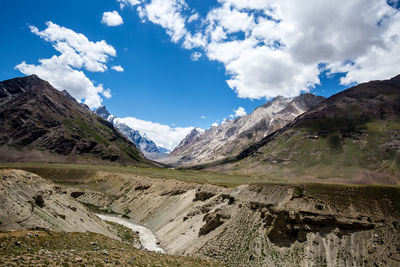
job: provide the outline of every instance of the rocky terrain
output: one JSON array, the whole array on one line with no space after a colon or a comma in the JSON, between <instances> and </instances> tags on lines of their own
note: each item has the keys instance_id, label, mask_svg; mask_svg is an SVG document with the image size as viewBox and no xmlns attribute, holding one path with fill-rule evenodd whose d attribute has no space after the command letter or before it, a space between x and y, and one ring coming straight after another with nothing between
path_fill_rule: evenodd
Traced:
<instances>
[{"instance_id":1,"label":"rocky terrain","mask_svg":"<svg viewBox=\"0 0 400 267\"><path fill-rule=\"evenodd\" d=\"M144 133L143 135L137 130L131 128L125 124L120 122L116 117L109 113L105 106L102 106L95 110L95 114L99 116L113 124L115 128L116 128L122 133L139 148L146 158L152 159L154 160L162 158L167 156L169 151L167 149L158 146L150 139Z\"/></svg>"},{"instance_id":2,"label":"rocky terrain","mask_svg":"<svg viewBox=\"0 0 400 267\"><path fill-rule=\"evenodd\" d=\"M33 229L47 229L52 231L81 232L93 232L116 238L116 236L103 221L87 210L87 208L74 199L82 193L67 190L31 173L19 170L0 170L0 230L3 231Z\"/></svg>"},{"instance_id":3,"label":"rocky terrain","mask_svg":"<svg viewBox=\"0 0 400 267\"><path fill-rule=\"evenodd\" d=\"M23 265L54 266L74 266L78 265L93 266L113 266L118 265L143 266L153 266L160 263L164 266L223 266L216 261L205 259L164 255L145 251L146 244L141 244L144 237L140 236L140 241L137 233L121 225L104 221L90 211L87 207L76 200L87 193L72 187L53 183L34 174L22 170L2 169L0 173L0 266L19 266ZM139 226L135 228L149 230L143 227Z\"/></svg>"},{"instance_id":4,"label":"rocky terrain","mask_svg":"<svg viewBox=\"0 0 400 267\"><path fill-rule=\"evenodd\" d=\"M257 108L250 114L231 120L225 122L204 132L194 129L171 153L167 158L161 160L161 162L173 165L192 165L202 163L207 163L217 161L227 157L235 156L250 145L259 141L270 133L281 128L306 111L313 106L321 102L325 98L307 93L294 98L288 98L278 97L264 105Z\"/></svg>"},{"instance_id":5,"label":"rocky terrain","mask_svg":"<svg viewBox=\"0 0 400 267\"><path fill-rule=\"evenodd\" d=\"M227 188L206 184L197 184L172 180L151 178L111 172L97 172L81 182L81 188L87 188L78 200L91 206L121 214L135 223L140 223L153 230L166 252L178 255L188 255L207 256L232 266L400 266L400 192L398 187L358 186L312 184L298 185L266 184L244 185L232 188Z\"/></svg>"},{"instance_id":6,"label":"rocky terrain","mask_svg":"<svg viewBox=\"0 0 400 267\"><path fill-rule=\"evenodd\" d=\"M213 168L215 169L233 172L260 174L268 173L277 176L294 176L300 179L314 178L323 179L333 178L354 179L359 183L382 184L400 184L400 75L389 80L364 83L337 94L325 100L297 118L285 127L271 134L243 151L229 163Z\"/></svg>"},{"instance_id":7,"label":"rocky terrain","mask_svg":"<svg viewBox=\"0 0 400 267\"><path fill-rule=\"evenodd\" d=\"M42 80L34 75L0 82L0 162L31 161L39 162L41 161L95 163L102 162L106 164L115 163L129 165L153 165L150 161L146 160L138 149L110 123L93 114L85 105L80 104L65 91L61 92L52 87L48 82Z\"/></svg>"},{"instance_id":8,"label":"rocky terrain","mask_svg":"<svg viewBox=\"0 0 400 267\"><path fill-rule=\"evenodd\" d=\"M136 249L126 242L121 242L98 234L90 233L67 233L35 231L17 231L8 233L0 233L0 266L138 266L142 267L165 266L169 267L184 266L202 267L205 266L224 266L213 260L188 257L182 257L149 252Z\"/></svg>"}]
</instances>

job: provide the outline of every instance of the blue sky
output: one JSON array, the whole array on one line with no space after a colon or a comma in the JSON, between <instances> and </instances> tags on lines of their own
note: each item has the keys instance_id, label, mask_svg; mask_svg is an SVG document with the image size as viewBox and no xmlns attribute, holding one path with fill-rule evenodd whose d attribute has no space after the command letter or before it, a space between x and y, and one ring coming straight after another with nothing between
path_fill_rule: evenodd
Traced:
<instances>
[{"instance_id":1,"label":"blue sky","mask_svg":"<svg viewBox=\"0 0 400 267\"><path fill-rule=\"evenodd\" d=\"M101 83L103 92L98 97L111 113L121 118L132 117L147 122L136 126L144 131L160 145L172 148L191 127L209 128L214 122L221 122L241 106L248 112L277 95L294 96L308 88L313 93L327 97L357 83L373 79L382 79L392 77L399 61L393 61L393 57L399 49L399 41L388 41L398 27L399 12L383 1L375 8L362 1L355 0L352 5L336 3L338 10L307 2L312 8L302 10L295 1L257 0L250 3L239 0L163 0L146 0L46 1L15 0L2 3L0 32L3 37L0 46L2 53L0 79L3 80L36 72L41 76L39 59L49 59L60 54L53 46L56 40L39 35L48 28L46 21L84 35L91 43L103 40L116 51L114 55L108 54L105 62L99 63L99 55L94 64L104 64L107 70L91 71L86 67L66 66L84 74L97 89ZM102 22L103 12L117 11L123 22L120 26L109 26ZM331 27L330 15L350 23ZM70 90L75 97L85 96L85 89L78 87ZM365 15L373 8L382 13L365 21ZM272 41L282 42L282 46L275 50L267 43ZM382 62L376 62L376 56L372 51L378 50L383 57ZM225 37L213 39L219 28L223 30ZM302 35L295 36L290 30L294 24ZM188 46L184 42L196 34L198 38ZM123 72L112 71L112 66L122 66ZM346 13L357 14L362 13L355 21ZM202 53L198 61L193 60L193 53ZM314 23L315 29L310 34L308 23ZM351 29L360 34L353 40ZM39 34L33 34L31 26L37 27ZM111 92L111 98L104 97L108 88ZM14 68L25 61L29 66ZM197 15L197 19L190 21L190 15ZM383 26L372 25L383 20ZM392 5L398 7L398 2L393 0ZM60 81L60 87L69 85ZM179 18L184 24L179 26ZM239 48L229 44L238 44ZM278 26L274 21L281 21Z\"/></svg>"}]
</instances>

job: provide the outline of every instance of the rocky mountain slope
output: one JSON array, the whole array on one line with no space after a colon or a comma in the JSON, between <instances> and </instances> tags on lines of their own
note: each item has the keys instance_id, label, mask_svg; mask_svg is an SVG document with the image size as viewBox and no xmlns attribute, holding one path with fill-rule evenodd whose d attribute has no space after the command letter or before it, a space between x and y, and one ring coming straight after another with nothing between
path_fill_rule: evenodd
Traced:
<instances>
[{"instance_id":1,"label":"rocky mountain slope","mask_svg":"<svg viewBox=\"0 0 400 267\"><path fill-rule=\"evenodd\" d=\"M95 115L84 105L80 104L66 92L61 92L52 87L48 82L42 80L35 75L0 82L0 161L31 161L76 162L94 163L98 162L133 165L152 165L143 156L137 148L108 122Z\"/></svg>"},{"instance_id":2,"label":"rocky mountain slope","mask_svg":"<svg viewBox=\"0 0 400 267\"><path fill-rule=\"evenodd\" d=\"M140 149L145 156L150 159L157 159L162 158L167 156L169 151L166 149L158 146L149 138L144 133L143 135L137 130L135 130L123 123L119 122L117 118L110 114L105 106L102 106L95 110L95 114L99 116L113 124L115 128L116 128L121 132Z\"/></svg>"},{"instance_id":3,"label":"rocky mountain slope","mask_svg":"<svg viewBox=\"0 0 400 267\"><path fill-rule=\"evenodd\" d=\"M389 183L396 184L400 183L400 75L389 80L379 81L373 81L358 85L335 95L316 105L285 127L273 133L242 152L233 162L217 167L215 169L250 173L274 173L281 176L295 175L299 177L334 178L332 177L347 178L354 177L368 183Z\"/></svg>"},{"instance_id":4,"label":"rocky mountain slope","mask_svg":"<svg viewBox=\"0 0 400 267\"><path fill-rule=\"evenodd\" d=\"M227 121L202 133L195 129L181 142L167 158L162 160L162 162L174 165L186 165L211 162L219 160L229 156L237 155L244 149L250 145L260 140L270 133L281 128L290 122L295 118L323 100L323 97L313 95L309 93L293 98L288 98L278 97L254 110L251 114Z\"/></svg>"}]
</instances>

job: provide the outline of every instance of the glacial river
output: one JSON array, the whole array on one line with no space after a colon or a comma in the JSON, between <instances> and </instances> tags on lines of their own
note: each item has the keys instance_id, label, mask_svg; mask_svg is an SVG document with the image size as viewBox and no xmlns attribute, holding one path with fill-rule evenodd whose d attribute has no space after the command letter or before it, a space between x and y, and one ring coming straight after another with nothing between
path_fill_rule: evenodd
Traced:
<instances>
[{"instance_id":1,"label":"glacial river","mask_svg":"<svg viewBox=\"0 0 400 267\"><path fill-rule=\"evenodd\" d=\"M158 245L158 241L156 237L151 230L143 226L134 224L128 220L118 216L112 215L100 214L96 214L97 216L103 220L111 222L117 223L131 229L132 230L139 233L139 237L141 245L147 250L161 253L165 253L163 249Z\"/></svg>"}]
</instances>

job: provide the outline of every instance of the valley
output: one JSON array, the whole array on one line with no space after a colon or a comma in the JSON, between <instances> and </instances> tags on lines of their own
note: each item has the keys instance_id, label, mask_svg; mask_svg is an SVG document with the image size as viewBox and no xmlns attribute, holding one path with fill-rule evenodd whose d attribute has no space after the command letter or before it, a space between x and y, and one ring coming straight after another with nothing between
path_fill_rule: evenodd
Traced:
<instances>
[{"instance_id":1,"label":"valley","mask_svg":"<svg viewBox=\"0 0 400 267\"><path fill-rule=\"evenodd\" d=\"M95 212L119 214L133 223L144 225L154 233L167 254L198 257L202 259L214 259L228 266L306 266L310 261L329 266L370 266L374 264L385 266L397 266L400 253L399 241L400 193L400 186L356 185L311 183L280 181L279 180L250 183L252 177L235 177L231 175L181 170L147 169L122 167L117 169L101 168L97 170L95 166L53 164L15 164L12 168L25 169L40 175L68 192L80 192L76 200ZM2 169L10 168L10 164L1 164ZM227 182L220 185L217 176ZM180 177L179 181L171 177Z\"/></svg>"},{"instance_id":2,"label":"valley","mask_svg":"<svg viewBox=\"0 0 400 267\"><path fill-rule=\"evenodd\" d=\"M103 107L93 111L75 100L66 92L60 92L36 75L0 82L0 208L0 265L11 266L31 265L58 266L92 265L97 266L288 266L400 266L400 170L399 165L400 75L389 80L364 83L327 98L306 94L291 98L278 97L257 108L251 113L206 130L194 128L169 155L139 131L122 124Z\"/></svg>"}]
</instances>

